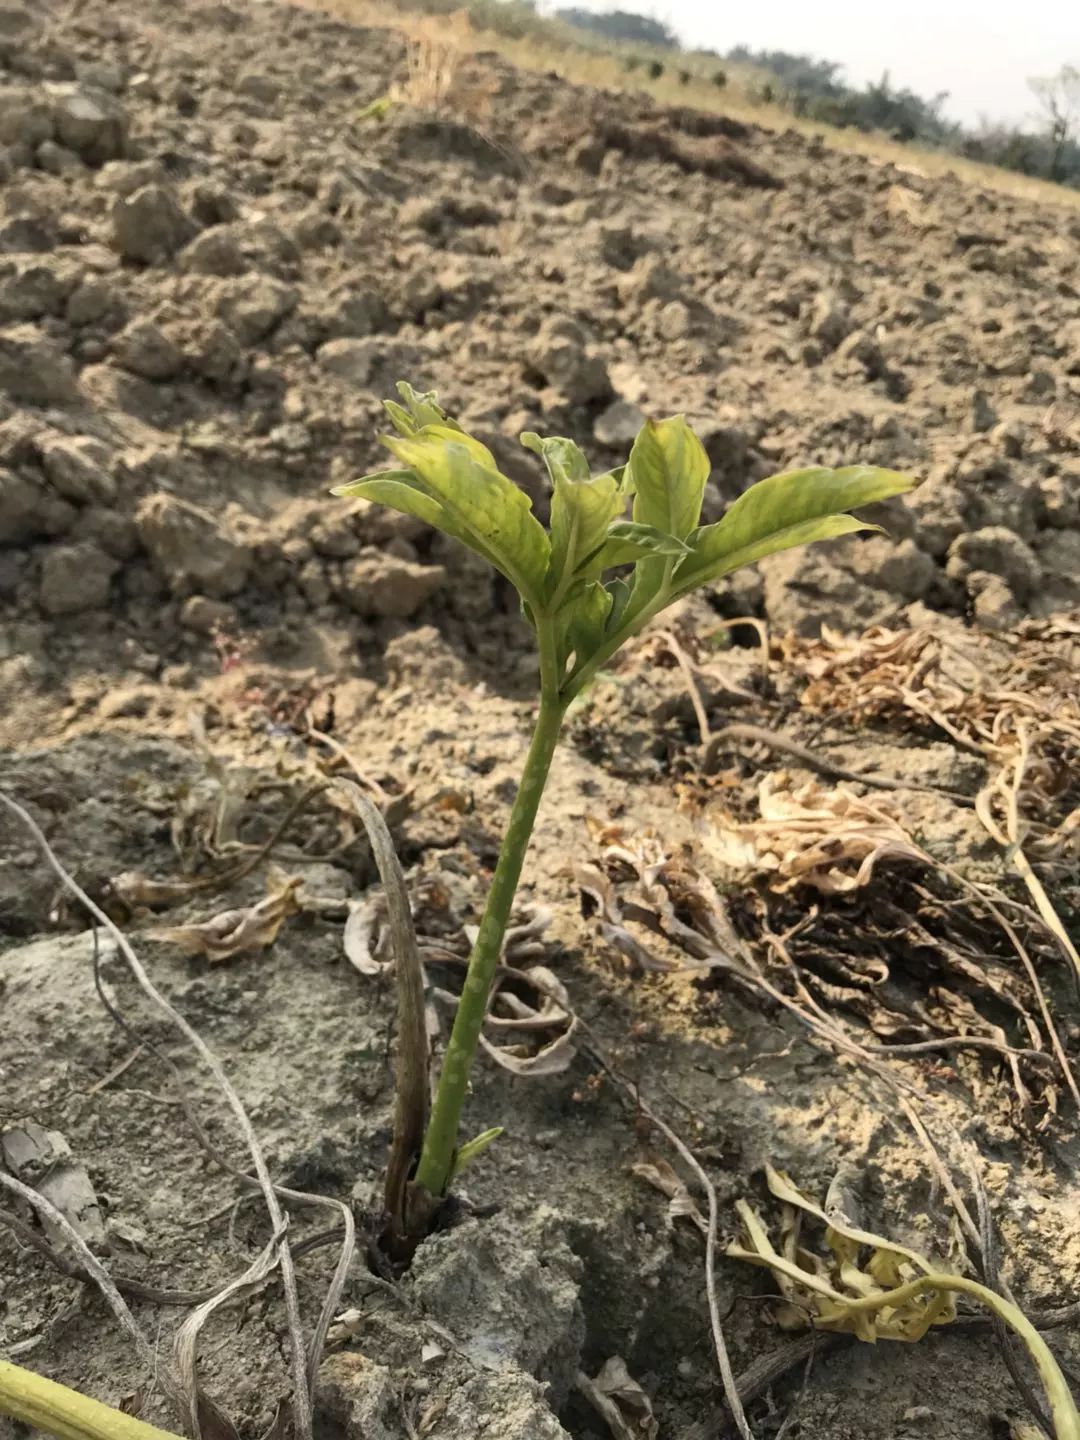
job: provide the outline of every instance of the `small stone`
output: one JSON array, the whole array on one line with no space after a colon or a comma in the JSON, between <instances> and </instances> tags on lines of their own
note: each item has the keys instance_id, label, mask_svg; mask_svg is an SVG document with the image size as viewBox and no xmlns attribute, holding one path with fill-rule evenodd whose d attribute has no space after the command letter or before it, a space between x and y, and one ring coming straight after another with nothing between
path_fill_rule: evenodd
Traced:
<instances>
[{"instance_id":1,"label":"small stone","mask_svg":"<svg viewBox=\"0 0 1080 1440\"><path fill-rule=\"evenodd\" d=\"M227 597L240 591L246 582L253 562L251 547L234 538L213 513L165 492L143 498L136 511L135 519L143 545L175 593L190 588L202 590L215 597Z\"/></svg>"},{"instance_id":2,"label":"small stone","mask_svg":"<svg viewBox=\"0 0 1080 1440\"><path fill-rule=\"evenodd\" d=\"M1027 445L1028 437L1027 428L1020 422L1014 421L997 425L993 430L990 437L995 446L1008 458L1021 458Z\"/></svg>"},{"instance_id":3,"label":"small stone","mask_svg":"<svg viewBox=\"0 0 1080 1440\"><path fill-rule=\"evenodd\" d=\"M998 416L985 392L981 390L975 390L971 399L971 428L976 432L984 432L992 430L998 422Z\"/></svg>"},{"instance_id":4,"label":"small stone","mask_svg":"<svg viewBox=\"0 0 1080 1440\"><path fill-rule=\"evenodd\" d=\"M557 320L544 325L533 344L531 354L532 367L550 384L562 391L571 401L585 403L606 399L612 395L612 387L606 364L600 355L588 347L579 328L571 322Z\"/></svg>"},{"instance_id":5,"label":"small stone","mask_svg":"<svg viewBox=\"0 0 1080 1440\"><path fill-rule=\"evenodd\" d=\"M1057 391L1057 382L1055 376L1047 369L1034 369L1029 374L1017 397L1022 402L1034 404L1048 404L1054 397Z\"/></svg>"},{"instance_id":6,"label":"small stone","mask_svg":"<svg viewBox=\"0 0 1080 1440\"><path fill-rule=\"evenodd\" d=\"M125 258L149 264L160 263L170 258L188 241L194 230L194 224L181 208L172 190L162 185L149 185L117 200L112 213L113 237L116 248Z\"/></svg>"},{"instance_id":7,"label":"small stone","mask_svg":"<svg viewBox=\"0 0 1080 1440\"><path fill-rule=\"evenodd\" d=\"M78 78L81 84L94 90L112 95L118 95L125 89L126 71L121 65L107 60L97 60L78 65Z\"/></svg>"},{"instance_id":8,"label":"small stone","mask_svg":"<svg viewBox=\"0 0 1080 1440\"><path fill-rule=\"evenodd\" d=\"M90 165L100 165L123 156L127 146L128 119L125 111L108 92L84 85L66 84L51 87L56 140Z\"/></svg>"},{"instance_id":9,"label":"small stone","mask_svg":"<svg viewBox=\"0 0 1080 1440\"><path fill-rule=\"evenodd\" d=\"M319 347L316 358L323 369L357 387L362 388L369 386L378 358L378 350L369 340L346 338L339 338L327 342Z\"/></svg>"},{"instance_id":10,"label":"small stone","mask_svg":"<svg viewBox=\"0 0 1080 1440\"><path fill-rule=\"evenodd\" d=\"M810 316L809 331L810 337L826 350L835 350L851 332L854 327L850 314L846 307L834 297L823 293L816 297Z\"/></svg>"},{"instance_id":11,"label":"small stone","mask_svg":"<svg viewBox=\"0 0 1080 1440\"><path fill-rule=\"evenodd\" d=\"M118 329L124 322L125 308L114 286L109 280L99 277L91 277L78 286L68 298L65 313L68 323L77 327L98 326L106 330Z\"/></svg>"},{"instance_id":12,"label":"small stone","mask_svg":"<svg viewBox=\"0 0 1080 1440\"><path fill-rule=\"evenodd\" d=\"M947 573L951 578L968 581L973 572L986 572L1003 580L1017 600L1023 603L1037 590L1042 574L1038 559L1030 546L1005 526L987 526L958 536L951 545L948 556Z\"/></svg>"},{"instance_id":13,"label":"small stone","mask_svg":"<svg viewBox=\"0 0 1080 1440\"><path fill-rule=\"evenodd\" d=\"M210 635L216 632L229 632L235 629L237 617L235 607L221 600L216 600L204 595L191 595L182 605L180 615L180 623L182 627L200 634Z\"/></svg>"},{"instance_id":14,"label":"small stone","mask_svg":"<svg viewBox=\"0 0 1080 1440\"><path fill-rule=\"evenodd\" d=\"M108 469L112 454L106 445L93 437L57 435L41 441L41 463L47 479L64 498L79 504L95 503L108 504L116 497L116 484Z\"/></svg>"},{"instance_id":15,"label":"small stone","mask_svg":"<svg viewBox=\"0 0 1080 1440\"><path fill-rule=\"evenodd\" d=\"M40 486L16 471L0 468L0 545L21 544L42 532L42 512L44 497Z\"/></svg>"},{"instance_id":16,"label":"small stone","mask_svg":"<svg viewBox=\"0 0 1080 1440\"><path fill-rule=\"evenodd\" d=\"M343 566L340 592L350 605L362 615L396 619L408 619L445 584L447 576L443 566L427 566L370 549Z\"/></svg>"},{"instance_id":17,"label":"small stone","mask_svg":"<svg viewBox=\"0 0 1080 1440\"><path fill-rule=\"evenodd\" d=\"M1080 472L1047 477L1040 482L1039 492L1046 523L1050 527L1066 529L1080 529Z\"/></svg>"},{"instance_id":18,"label":"small stone","mask_svg":"<svg viewBox=\"0 0 1080 1440\"><path fill-rule=\"evenodd\" d=\"M16 259L8 263L0 259L0 322L34 320L57 315L63 311L68 297L81 280L81 269L68 260L50 256L34 256Z\"/></svg>"},{"instance_id":19,"label":"small stone","mask_svg":"<svg viewBox=\"0 0 1080 1440\"><path fill-rule=\"evenodd\" d=\"M217 312L236 335L241 344L250 347L265 339L285 317L295 309L299 296L295 288L269 277L259 275L244 279L222 294L217 306Z\"/></svg>"},{"instance_id":20,"label":"small stone","mask_svg":"<svg viewBox=\"0 0 1080 1440\"><path fill-rule=\"evenodd\" d=\"M657 318L657 332L661 338L667 341L673 341L687 337L693 330L693 318L689 306L681 300L673 300L663 306Z\"/></svg>"},{"instance_id":21,"label":"small stone","mask_svg":"<svg viewBox=\"0 0 1080 1440\"><path fill-rule=\"evenodd\" d=\"M180 350L152 320L137 319L118 335L114 343L114 349L118 363L131 373L150 380L163 381L174 378L183 368L184 359Z\"/></svg>"},{"instance_id":22,"label":"small stone","mask_svg":"<svg viewBox=\"0 0 1080 1440\"><path fill-rule=\"evenodd\" d=\"M41 142L36 149L36 159L38 167L47 173L59 176L84 172L85 168L83 162L75 152L50 139Z\"/></svg>"},{"instance_id":23,"label":"small stone","mask_svg":"<svg viewBox=\"0 0 1080 1440\"><path fill-rule=\"evenodd\" d=\"M228 277L242 274L248 268L241 245L233 227L229 225L217 225L203 232L187 246L180 258L181 267L191 273Z\"/></svg>"},{"instance_id":24,"label":"small stone","mask_svg":"<svg viewBox=\"0 0 1080 1440\"><path fill-rule=\"evenodd\" d=\"M164 186L168 181L162 165L155 159L133 162L113 161L103 166L94 179L98 187L120 197L129 197L138 190L150 186Z\"/></svg>"},{"instance_id":25,"label":"small stone","mask_svg":"<svg viewBox=\"0 0 1080 1440\"><path fill-rule=\"evenodd\" d=\"M638 407L623 400L615 400L594 421L593 432L598 443L620 450L627 450L634 442L639 432L646 422L645 417Z\"/></svg>"},{"instance_id":26,"label":"small stone","mask_svg":"<svg viewBox=\"0 0 1080 1440\"><path fill-rule=\"evenodd\" d=\"M8 327L0 333L0 394L7 394L13 401L40 406L73 404L81 397L70 358L34 325L25 324Z\"/></svg>"},{"instance_id":27,"label":"small stone","mask_svg":"<svg viewBox=\"0 0 1080 1440\"><path fill-rule=\"evenodd\" d=\"M1011 588L1001 576L976 570L967 576L968 593L972 598L972 615L975 622L981 629L994 632L1006 631L1016 625L1022 617Z\"/></svg>"},{"instance_id":28,"label":"small stone","mask_svg":"<svg viewBox=\"0 0 1080 1440\"><path fill-rule=\"evenodd\" d=\"M12 146L27 146L31 152L44 141L55 139L55 122L52 107L39 96L32 96L20 89L0 90L0 143Z\"/></svg>"},{"instance_id":29,"label":"small stone","mask_svg":"<svg viewBox=\"0 0 1080 1440\"><path fill-rule=\"evenodd\" d=\"M645 254L638 259L619 283L619 296L624 303L629 302L639 305L649 300L667 302L679 300L685 287L684 279L656 254Z\"/></svg>"},{"instance_id":30,"label":"small stone","mask_svg":"<svg viewBox=\"0 0 1080 1440\"><path fill-rule=\"evenodd\" d=\"M238 340L229 328L220 321L214 320L201 327L197 335L189 346L189 359L195 372L210 383L222 385L242 382L246 371L246 358Z\"/></svg>"},{"instance_id":31,"label":"small stone","mask_svg":"<svg viewBox=\"0 0 1080 1440\"><path fill-rule=\"evenodd\" d=\"M41 607L51 616L71 615L107 606L110 594L111 581L118 568L118 562L89 541L68 545L57 546L47 551L42 566L40 594Z\"/></svg>"},{"instance_id":32,"label":"small stone","mask_svg":"<svg viewBox=\"0 0 1080 1440\"><path fill-rule=\"evenodd\" d=\"M882 377L886 370L885 360L879 344L869 332L857 330L847 336L836 348L836 356L839 361L853 363L861 366L870 380Z\"/></svg>"}]
</instances>

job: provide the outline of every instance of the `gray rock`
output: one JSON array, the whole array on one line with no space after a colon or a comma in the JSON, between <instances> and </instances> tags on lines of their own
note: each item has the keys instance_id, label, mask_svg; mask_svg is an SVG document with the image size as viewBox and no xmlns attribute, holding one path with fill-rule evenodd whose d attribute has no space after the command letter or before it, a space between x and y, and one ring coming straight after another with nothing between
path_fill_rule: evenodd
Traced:
<instances>
[{"instance_id":1,"label":"gray rock","mask_svg":"<svg viewBox=\"0 0 1080 1440\"><path fill-rule=\"evenodd\" d=\"M0 394L6 394L14 401L40 406L74 404L81 397L70 358L32 324L9 326L0 333Z\"/></svg>"},{"instance_id":2,"label":"gray rock","mask_svg":"<svg viewBox=\"0 0 1080 1440\"><path fill-rule=\"evenodd\" d=\"M907 538L896 544L886 536L873 536L856 546L850 562L852 571L864 577L869 584L910 601L924 598L939 576L938 567L929 554L919 548L913 540Z\"/></svg>"},{"instance_id":3,"label":"gray rock","mask_svg":"<svg viewBox=\"0 0 1080 1440\"><path fill-rule=\"evenodd\" d=\"M69 296L79 284L83 272L76 262L65 257L32 255L0 260L0 322L9 323L14 321L33 320L62 313Z\"/></svg>"},{"instance_id":4,"label":"gray rock","mask_svg":"<svg viewBox=\"0 0 1080 1440\"><path fill-rule=\"evenodd\" d=\"M77 71L79 80L82 85L117 96L124 90L126 82L126 73L124 67L119 64L106 60L97 60L80 64Z\"/></svg>"},{"instance_id":5,"label":"gray rock","mask_svg":"<svg viewBox=\"0 0 1080 1440\"><path fill-rule=\"evenodd\" d=\"M981 390L975 390L972 395L970 416L971 428L976 432L984 432L992 430L998 422L998 416L986 393Z\"/></svg>"},{"instance_id":6,"label":"gray rock","mask_svg":"<svg viewBox=\"0 0 1080 1440\"><path fill-rule=\"evenodd\" d=\"M119 253L128 259L150 264L163 263L184 246L194 232L194 224L181 207L173 191L165 185L146 185L130 195L118 198L112 210L113 241Z\"/></svg>"},{"instance_id":7,"label":"gray rock","mask_svg":"<svg viewBox=\"0 0 1080 1440\"><path fill-rule=\"evenodd\" d=\"M100 188L120 197L129 197L138 190L150 186L162 186L167 184L167 177L163 166L156 160L137 161L115 161L105 164L95 177L95 182Z\"/></svg>"},{"instance_id":8,"label":"gray rock","mask_svg":"<svg viewBox=\"0 0 1080 1440\"><path fill-rule=\"evenodd\" d=\"M1005 526L988 526L957 536L949 550L946 571L950 578L966 582L973 572L987 572L1003 579L1017 600L1023 603L1030 598L1039 585L1042 573L1037 557L1029 545Z\"/></svg>"},{"instance_id":9,"label":"gray rock","mask_svg":"<svg viewBox=\"0 0 1080 1440\"><path fill-rule=\"evenodd\" d=\"M579 1298L582 1263L569 1247L553 1212L544 1206L526 1221L501 1214L488 1221L469 1221L446 1234L434 1236L418 1250L407 1284L426 1314L448 1326L465 1345L475 1366L495 1370L512 1364L551 1386L553 1407L559 1409L574 1383L584 1336L584 1320Z\"/></svg>"},{"instance_id":10,"label":"gray rock","mask_svg":"<svg viewBox=\"0 0 1080 1440\"><path fill-rule=\"evenodd\" d=\"M966 529L965 496L956 485L941 477L931 477L905 498L904 504L914 518L915 540L921 549L936 559L944 559L952 542Z\"/></svg>"},{"instance_id":11,"label":"gray rock","mask_svg":"<svg viewBox=\"0 0 1080 1440\"><path fill-rule=\"evenodd\" d=\"M74 544L57 546L48 550L42 563L40 598L42 609L51 616L71 615L102 608L108 604L112 579L118 568L118 561L90 541L81 541Z\"/></svg>"},{"instance_id":12,"label":"gray rock","mask_svg":"<svg viewBox=\"0 0 1080 1440\"><path fill-rule=\"evenodd\" d=\"M625 303L630 302L639 305L649 300L668 302L681 298L686 285L685 280L655 253L642 255L619 282L619 297Z\"/></svg>"},{"instance_id":13,"label":"gray rock","mask_svg":"<svg viewBox=\"0 0 1080 1440\"><path fill-rule=\"evenodd\" d=\"M111 452L101 441L89 436L71 436L57 434L41 441L41 464L47 479L64 498L79 504L96 503L109 505L116 497L116 483L109 471Z\"/></svg>"},{"instance_id":14,"label":"gray rock","mask_svg":"<svg viewBox=\"0 0 1080 1440\"><path fill-rule=\"evenodd\" d=\"M112 282L102 277L92 276L77 287L68 298L65 310L65 317L72 326L79 327L96 326L107 331L118 329L125 321L125 306Z\"/></svg>"},{"instance_id":15,"label":"gray rock","mask_svg":"<svg viewBox=\"0 0 1080 1440\"><path fill-rule=\"evenodd\" d=\"M192 595L183 604L180 614L180 623L183 628L205 635L210 635L218 631L227 632L235 628L237 618L235 607L224 601L216 600L204 595Z\"/></svg>"},{"instance_id":16,"label":"gray rock","mask_svg":"<svg viewBox=\"0 0 1080 1440\"><path fill-rule=\"evenodd\" d=\"M42 532L41 515L44 498L41 488L23 475L8 469L0 468L0 545L20 544Z\"/></svg>"},{"instance_id":17,"label":"gray rock","mask_svg":"<svg viewBox=\"0 0 1080 1440\"><path fill-rule=\"evenodd\" d=\"M643 413L635 406L623 400L615 400L594 421L593 432L598 443L626 452L633 444L646 419Z\"/></svg>"},{"instance_id":18,"label":"gray rock","mask_svg":"<svg viewBox=\"0 0 1080 1440\"><path fill-rule=\"evenodd\" d=\"M972 600L972 616L977 626L982 629L995 632L1005 631L1014 627L1023 617L1009 586L1001 576L981 571L973 571L967 577L967 588Z\"/></svg>"},{"instance_id":19,"label":"gray rock","mask_svg":"<svg viewBox=\"0 0 1080 1440\"><path fill-rule=\"evenodd\" d=\"M240 591L246 582L253 562L251 547L232 535L223 523L212 513L175 496L158 493L142 499L137 509L135 519L141 541L174 593L192 589L203 591L215 598L228 597Z\"/></svg>"},{"instance_id":20,"label":"gray rock","mask_svg":"<svg viewBox=\"0 0 1080 1440\"><path fill-rule=\"evenodd\" d=\"M883 353L876 339L866 331L857 330L845 337L836 348L836 357L840 362L861 366L868 379L878 379L884 375L887 367Z\"/></svg>"},{"instance_id":21,"label":"gray rock","mask_svg":"<svg viewBox=\"0 0 1080 1440\"><path fill-rule=\"evenodd\" d=\"M43 142L55 139L55 123L53 109L40 94L21 88L0 90L0 143L12 146L25 146L33 150Z\"/></svg>"},{"instance_id":22,"label":"gray rock","mask_svg":"<svg viewBox=\"0 0 1080 1440\"><path fill-rule=\"evenodd\" d=\"M587 345L579 329L571 322L557 320L548 322L542 327L531 348L530 360L533 368L549 383L561 391L573 402L586 403L607 399L612 395L612 387L606 364L601 356Z\"/></svg>"},{"instance_id":23,"label":"gray rock","mask_svg":"<svg viewBox=\"0 0 1080 1440\"><path fill-rule=\"evenodd\" d=\"M317 1422L327 1435L335 1434L344 1437L362 1437L366 1440L402 1440L403 1432L399 1419L400 1405L392 1371L356 1352L344 1352L330 1357L321 1368L315 1398Z\"/></svg>"},{"instance_id":24,"label":"gray rock","mask_svg":"<svg viewBox=\"0 0 1080 1440\"><path fill-rule=\"evenodd\" d=\"M1080 529L1080 471L1076 473L1046 477L1040 482L1039 489L1042 509L1046 524L1052 527L1066 529Z\"/></svg>"},{"instance_id":25,"label":"gray rock","mask_svg":"<svg viewBox=\"0 0 1080 1440\"><path fill-rule=\"evenodd\" d=\"M85 164L75 152L50 139L41 142L37 147L35 154L37 166L47 173L55 175L72 175L85 172Z\"/></svg>"},{"instance_id":26,"label":"gray rock","mask_svg":"<svg viewBox=\"0 0 1080 1440\"><path fill-rule=\"evenodd\" d=\"M822 292L816 298L809 318L809 336L825 350L835 350L855 327L848 309L835 297Z\"/></svg>"},{"instance_id":27,"label":"gray rock","mask_svg":"<svg viewBox=\"0 0 1080 1440\"><path fill-rule=\"evenodd\" d=\"M150 380L163 381L174 378L183 368L184 358L180 350L152 320L136 319L115 338L114 350L118 363L131 373Z\"/></svg>"},{"instance_id":28,"label":"gray rock","mask_svg":"<svg viewBox=\"0 0 1080 1440\"><path fill-rule=\"evenodd\" d=\"M378 350L369 340L344 338L327 341L317 352L317 361L323 369L352 385L362 388L369 386L378 358Z\"/></svg>"},{"instance_id":29,"label":"gray rock","mask_svg":"<svg viewBox=\"0 0 1080 1440\"><path fill-rule=\"evenodd\" d=\"M242 345L252 346L265 339L285 317L295 309L298 299L298 291L294 287L267 276L258 275L245 278L223 291L217 303L217 312L234 333Z\"/></svg>"},{"instance_id":30,"label":"gray rock","mask_svg":"<svg viewBox=\"0 0 1080 1440\"><path fill-rule=\"evenodd\" d=\"M128 117L122 106L106 91L79 84L65 84L50 87L56 140L88 164L97 166L122 157L126 151L128 131Z\"/></svg>"},{"instance_id":31,"label":"gray rock","mask_svg":"<svg viewBox=\"0 0 1080 1440\"><path fill-rule=\"evenodd\" d=\"M409 618L446 583L447 573L442 566L427 566L370 548L343 566L340 592L345 600L363 616L402 619Z\"/></svg>"},{"instance_id":32,"label":"gray rock","mask_svg":"<svg viewBox=\"0 0 1080 1440\"><path fill-rule=\"evenodd\" d=\"M180 258L181 266L186 272L224 277L241 275L248 267L242 246L233 225L223 224L211 227L195 238L186 248Z\"/></svg>"}]
</instances>

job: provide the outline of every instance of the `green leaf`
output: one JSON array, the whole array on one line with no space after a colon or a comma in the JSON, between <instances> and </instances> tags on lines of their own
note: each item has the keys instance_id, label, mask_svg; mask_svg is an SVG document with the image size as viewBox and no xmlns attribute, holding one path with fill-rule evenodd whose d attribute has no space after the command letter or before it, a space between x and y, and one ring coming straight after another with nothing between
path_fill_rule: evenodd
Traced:
<instances>
[{"instance_id":1,"label":"green leaf","mask_svg":"<svg viewBox=\"0 0 1080 1440\"><path fill-rule=\"evenodd\" d=\"M539 609L551 550L546 532L533 515L527 495L496 470L489 452L470 436L441 425L429 425L410 437L387 438L386 443L408 469L374 474L335 489L334 494L366 498L415 516L474 549L510 580L534 613Z\"/></svg>"},{"instance_id":2,"label":"green leaf","mask_svg":"<svg viewBox=\"0 0 1080 1440\"><path fill-rule=\"evenodd\" d=\"M612 594L599 582L590 582L568 608L565 630L566 659L572 651L576 655L578 663L591 657L599 647L605 635L606 623L612 607Z\"/></svg>"},{"instance_id":3,"label":"green leaf","mask_svg":"<svg viewBox=\"0 0 1080 1440\"><path fill-rule=\"evenodd\" d=\"M651 556L682 558L692 553L687 544L671 535L662 532L649 525L634 521L617 521L609 526L604 546L595 559L595 567L598 571ZM590 559L590 569L594 565Z\"/></svg>"},{"instance_id":4,"label":"green leaf","mask_svg":"<svg viewBox=\"0 0 1080 1440\"><path fill-rule=\"evenodd\" d=\"M399 433L406 436L414 435L426 425L440 425L462 433L460 425L447 414L438 403L435 392L417 393L410 384L401 380L396 387L405 404L405 408L393 401L384 401L384 406Z\"/></svg>"},{"instance_id":5,"label":"green leaf","mask_svg":"<svg viewBox=\"0 0 1080 1440\"><path fill-rule=\"evenodd\" d=\"M915 482L910 476L868 466L855 466L837 470L814 468L778 474L756 483L734 502L719 522L695 531L688 539L694 553L678 565L673 578L673 591L680 594L776 552L812 541L878 527L844 512L910 491Z\"/></svg>"},{"instance_id":6,"label":"green leaf","mask_svg":"<svg viewBox=\"0 0 1080 1440\"><path fill-rule=\"evenodd\" d=\"M710 463L703 447L681 415L658 422L648 421L639 433L632 449L627 468L629 486L634 492L633 520L680 539L685 539L698 524L705 485L710 472Z\"/></svg>"},{"instance_id":7,"label":"green leaf","mask_svg":"<svg viewBox=\"0 0 1080 1440\"><path fill-rule=\"evenodd\" d=\"M540 456L544 461L554 485L563 480L581 481L590 479L590 469L586 456L572 440L562 437L542 437L534 432L523 432L520 437L521 444L527 449Z\"/></svg>"},{"instance_id":8,"label":"green leaf","mask_svg":"<svg viewBox=\"0 0 1080 1440\"><path fill-rule=\"evenodd\" d=\"M612 598L612 603L605 628L606 634L612 634L618 628L630 597L632 587L623 577L613 577L605 586Z\"/></svg>"},{"instance_id":9,"label":"green leaf","mask_svg":"<svg viewBox=\"0 0 1080 1440\"><path fill-rule=\"evenodd\" d=\"M452 1180L473 1160L504 1133L504 1127L494 1127L482 1132L459 1147L455 1153L453 1168L450 1178Z\"/></svg>"}]
</instances>

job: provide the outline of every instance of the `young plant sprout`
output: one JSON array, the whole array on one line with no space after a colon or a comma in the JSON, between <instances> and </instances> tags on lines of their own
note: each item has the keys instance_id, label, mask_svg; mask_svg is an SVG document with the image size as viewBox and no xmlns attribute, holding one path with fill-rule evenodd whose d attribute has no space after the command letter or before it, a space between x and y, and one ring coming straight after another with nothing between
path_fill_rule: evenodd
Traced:
<instances>
[{"instance_id":1,"label":"young plant sprout","mask_svg":"<svg viewBox=\"0 0 1080 1440\"><path fill-rule=\"evenodd\" d=\"M910 477L876 467L812 468L778 474L752 485L714 525L698 526L710 464L704 448L681 416L645 424L625 466L594 476L582 451L570 439L525 433L520 440L545 463L552 485L550 530L545 531L525 494L498 469L490 451L442 410L433 394L418 394L404 382L397 387L404 403L386 402L396 434L383 439L398 465L336 488L334 494L374 501L420 519L478 552L516 587L539 653L539 703L531 742L469 965L411 1189L423 1203L444 1197L457 1167L479 1148L476 1141L458 1150L459 1126L470 1073L526 852L567 707L623 645L666 607L693 591L782 549L875 527L847 512L910 490Z\"/></svg>"}]
</instances>

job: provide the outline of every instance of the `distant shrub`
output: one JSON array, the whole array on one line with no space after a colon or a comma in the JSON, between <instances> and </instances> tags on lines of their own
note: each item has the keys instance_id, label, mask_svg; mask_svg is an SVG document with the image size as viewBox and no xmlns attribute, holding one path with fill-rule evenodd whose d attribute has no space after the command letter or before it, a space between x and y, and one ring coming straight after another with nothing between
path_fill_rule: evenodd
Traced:
<instances>
[{"instance_id":1,"label":"distant shrub","mask_svg":"<svg viewBox=\"0 0 1080 1440\"><path fill-rule=\"evenodd\" d=\"M665 48L679 48L678 38L668 25L651 17L627 11L619 10L599 13L577 7L567 7L555 10L555 17L578 28L587 30L615 41L659 46Z\"/></svg>"}]
</instances>

